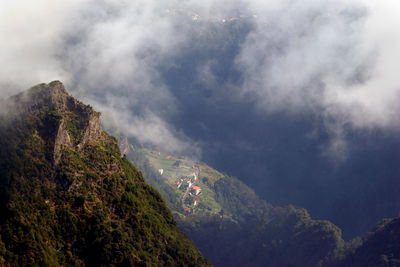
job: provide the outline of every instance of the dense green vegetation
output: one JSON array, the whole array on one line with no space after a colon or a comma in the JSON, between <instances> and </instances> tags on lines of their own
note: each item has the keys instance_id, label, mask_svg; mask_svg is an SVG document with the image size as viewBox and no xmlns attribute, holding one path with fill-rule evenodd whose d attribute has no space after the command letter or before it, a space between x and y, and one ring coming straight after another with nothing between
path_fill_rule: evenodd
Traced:
<instances>
[{"instance_id":1,"label":"dense green vegetation","mask_svg":"<svg viewBox=\"0 0 400 267\"><path fill-rule=\"evenodd\" d=\"M145 181L158 191L162 193L163 198L165 199L168 206L171 210L180 210L180 200L179 195L175 189L165 182L165 180L154 167L152 167L146 157L142 153L138 151L139 152L133 152L128 154L127 157L130 161L134 162L135 166L140 166L140 170L144 175L146 177L152 177Z\"/></svg>"},{"instance_id":2,"label":"dense green vegetation","mask_svg":"<svg viewBox=\"0 0 400 267\"><path fill-rule=\"evenodd\" d=\"M185 160L167 156L171 163L169 167L165 162L166 155L142 149L134 149L127 155L128 159L133 160L136 166L141 169L148 182L155 187L166 197L167 203L173 211L179 226L189 237L193 239L197 247L217 266L313 266L333 259L344 253L346 245L342 239L340 229L328 221L318 221L312 219L305 209L297 209L291 206L285 207L275 207L260 199L252 190L237 179L223 174L204 164L199 164L199 178L196 184L201 187L203 193L198 196L193 196L199 203L196 207L191 207L193 211L188 214L182 209L179 190L176 185L169 182L181 173L172 162L185 162ZM162 166L164 171L163 176L156 170ZM181 166L181 168L190 168L190 166Z\"/></svg>"},{"instance_id":3,"label":"dense green vegetation","mask_svg":"<svg viewBox=\"0 0 400 267\"><path fill-rule=\"evenodd\" d=\"M69 96L60 81L35 86L27 92L11 98L6 102L8 112L0 116L0 266L205 266L210 264L177 227L174 219L158 192L145 183L141 173L126 159L120 156L116 139L101 130L98 113Z\"/></svg>"},{"instance_id":4,"label":"dense green vegetation","mask_svg":"<svg viewBox=\"0 0 400 267\"><path fill-rule=\"evenodd\" d=\"M306 210L296 208L292 206L282 207L274 206L260 199L251 189L236 178L227 176L204 164L196 164L186 160L177 158L153 151L135 147L128 155L128 159L132 160L144 174L146 180L160 191L162 195L166 197L167 203L172 210L180 228L194 241L197 247L217 266L400 266L400 219L385 220L363 239L357 238L345 243L340 229L328 221L312 219ZM198 196L191 196L200 202L189 214L182 209L180 189L173 182L183 173L177 166L190 170L190 165L199 166L199 179L196 184L202 188L202 194ZM164 171L162 175L156 170L162 167ZM188 166L176 163L189 162Z\"/></svg>"},{"instance_id":5,"label":"dense green vegetation","mask_svg":"<svg viewBox=\"0 0 400 267\"><path fill-rule=\"evenodd\" d=\"M350 251L344 259L334 262L331 266L355 266L359 267L376 266L400 266L400 218L396 218L392 219L384 219L370 232L366 236L361 244L359 244L357 248Z\"/></svg>"}]
</instances>

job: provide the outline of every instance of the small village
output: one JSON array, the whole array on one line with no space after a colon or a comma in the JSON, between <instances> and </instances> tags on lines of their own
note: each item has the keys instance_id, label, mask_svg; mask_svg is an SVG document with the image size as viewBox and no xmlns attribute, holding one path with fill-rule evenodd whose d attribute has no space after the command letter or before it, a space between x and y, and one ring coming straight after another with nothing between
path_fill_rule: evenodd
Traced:
<instances>
[{"instance_id":1,"label":"small village","mask_svg":"<svg viewBox=\"0 0 400 267\"><path fill-rule=\"evenodd\" d=\"M198 178L197 174L193 172L193 176L185 177L181 177L176 183L177 188L184 192L184 195L182 199L182 207L186 214L187 213L193 213L194 211L194 207L198 206L199 201L200 200L196 197L201 194L201 187L196 185L195 184Z\"/></svg>"},{"instance_id":2,"label":"small village","mask_svg":"<svg viewBox=\"0 0 400 267\"><path fill-rule=\"evenodd\" d=\"M225 175L205 164L183 157L177 157L161 152L154 150L142 150L145 154L150 164L166 187L173 189L169 194L173 199L175 207L179 207L176 211L182 215L187 216L194 214L208 214L223 217L229 216L222 211L222 207L215 198L214 183L220 179L224 178Z\"/></svg>"},{"instance_id":3,"label":"small village","mask_svg":"<svg viewBox=\"0 0 400 267\"><path fill-rule=\"evenodd\" d=\"M195 164L191 164L191 166L187 166L185 163L180 160L176 160L169 169L167 172L167 168L159 168L158 173L165 178L175 180L174 185L183 195L181 201L182 208L185 214L195 213L195 208L200 202L201 188L198 184L199 170L198 166ZM186 175L176 175L174 172L175 178L170 177L172 170L178 170L186 170L182 172L182 174L186 172ZM161 158L164 158L164 160L172 160L172 156L168 155L168 156L163 157L160 152L153 152L153 155L156 155ZM187 173L189 170L194 171L191 173Z\"/></svg>"}]
</instances>

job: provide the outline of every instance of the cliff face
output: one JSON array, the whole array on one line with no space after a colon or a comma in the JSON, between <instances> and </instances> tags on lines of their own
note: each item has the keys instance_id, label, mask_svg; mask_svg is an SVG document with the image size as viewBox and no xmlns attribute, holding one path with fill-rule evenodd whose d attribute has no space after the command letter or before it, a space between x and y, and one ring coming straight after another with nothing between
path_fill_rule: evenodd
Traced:
<instances>
[{"instance_id":1,"label":"cliff face","mask_svg":"<svg viewBox=\"0 0 400 267\"><path fill-rule=\"evenodd\" d=\"M88 143L93 140L97 140L101 137L103 130L102 132L101 124L101 120L99 115L95 115L91 114L88 120L88 124L85 128L82 140L78 147L80 150Z\"/></svg>"},{"instance_id":2,"label":"cliff face","mask_svg":"<svg viewBox=\"0 0 400 267\"><path fill-rule=\"evenodd\" d=\"M128 139L126 137L120 142L120 146L121 156L128 155L130 151L130 145Z\"/></svg>"},{"instance_id":3,"label":"cliff face","mask_svg":"<svg viewBox=\"0 0 400 267\"><path fill-rule=\"evenodd\" d=\"M191 242L179 231L171 214L159 194L145 183L137 169L121 156L115 139L102 130L100 114L70 96L59 81L48 84L41 84L4 102L7 107L6 112L0 113L0 265L11 266L137 266L200 266L209 264Z\"/></svg>"},{"instance_id":4,"label":"cliff face","mask_svg":"<svg viewBox=\"0 0 400 267\"><path fill-rule=\"evenodd\" d=\"M69 135L66 127L64 121L61 121L58 129L55 141L54 148L54 154L53 158L55 166L56 164L57 166L60 161L62 156L62 151L64 147L69 148L73 146Z\"/></svg>"}]
</instances>

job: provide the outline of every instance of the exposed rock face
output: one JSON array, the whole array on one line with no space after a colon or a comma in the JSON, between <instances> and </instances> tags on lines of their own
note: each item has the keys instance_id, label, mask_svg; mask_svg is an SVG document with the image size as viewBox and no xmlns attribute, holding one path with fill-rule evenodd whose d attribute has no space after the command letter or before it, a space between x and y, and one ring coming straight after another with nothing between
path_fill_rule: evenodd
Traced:
<instances>
[{"instance_id":1,"label":"exposed rock face","mask_svg":"<svg viewBox=\"0 0 400 267\"><path fill-rule=\"evenodd\" d=\"M92 114L88 120L88 124L85 129L82 141L78 146L78 149L82 149L90 140L94 141L99 139L101 136L103 131L101 125L101 119L100 115L94 114Z\"/></svg>"},{"instance_id":2,"label":"exposed rock face","mask_svg":"<svg viewBox=\"0 0 400 267\"><path fill-rule=\"evenodd\" d=\"M126 137L120 142L120 146L121 156L127 155L130 151L130 147L128 139Z\"/></svg>"},{"instance_id":3,"label":"exposed rock face","mask_svg":"<svg viewBox=\"0 0 400 267\"><path fill-rule=\"evenodd\" d=\"M54 146L54 153L53 158L54 164L56 167L59 163L62 155L62 151L63 147L66 147L71 148L73 145L63 120L62 120L59 126Z\"/></svg>"}]
</instances>

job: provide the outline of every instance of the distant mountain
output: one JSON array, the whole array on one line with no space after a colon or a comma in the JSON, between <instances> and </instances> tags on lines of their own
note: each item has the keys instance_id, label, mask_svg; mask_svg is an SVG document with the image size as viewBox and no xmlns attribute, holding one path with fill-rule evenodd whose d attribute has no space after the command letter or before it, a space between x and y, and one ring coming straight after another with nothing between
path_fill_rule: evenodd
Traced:
<instances>
[{"instance_id":1,"label":"distant mountain","mask_svg":"<svg viewBox=\"0 0 400 267\"><path fill-rule=\"evenodd\" d=\"M400 266L400 218L396 218L392 219L384 219L370 232L367 235L360 246L349 254L345 259L335 262L332 266L355 266L359 267L376 266Z\"/></svg>"},{"instance_id":2,"label":"distant mountain","mask_svg":"<svg viewBox=\"0 0 400 267\"><path fill-rule=\"evenodd\" d=\"M210 265L193 244L177 227L174 219L158 192L145 183L139 171L120 154L116 139L102 130L100 123L100 114L70 96L60 82L56 81L49 84L41 84L1 102L0 117L0 266L206 266Z\"/></svg>"}]
</instances>

